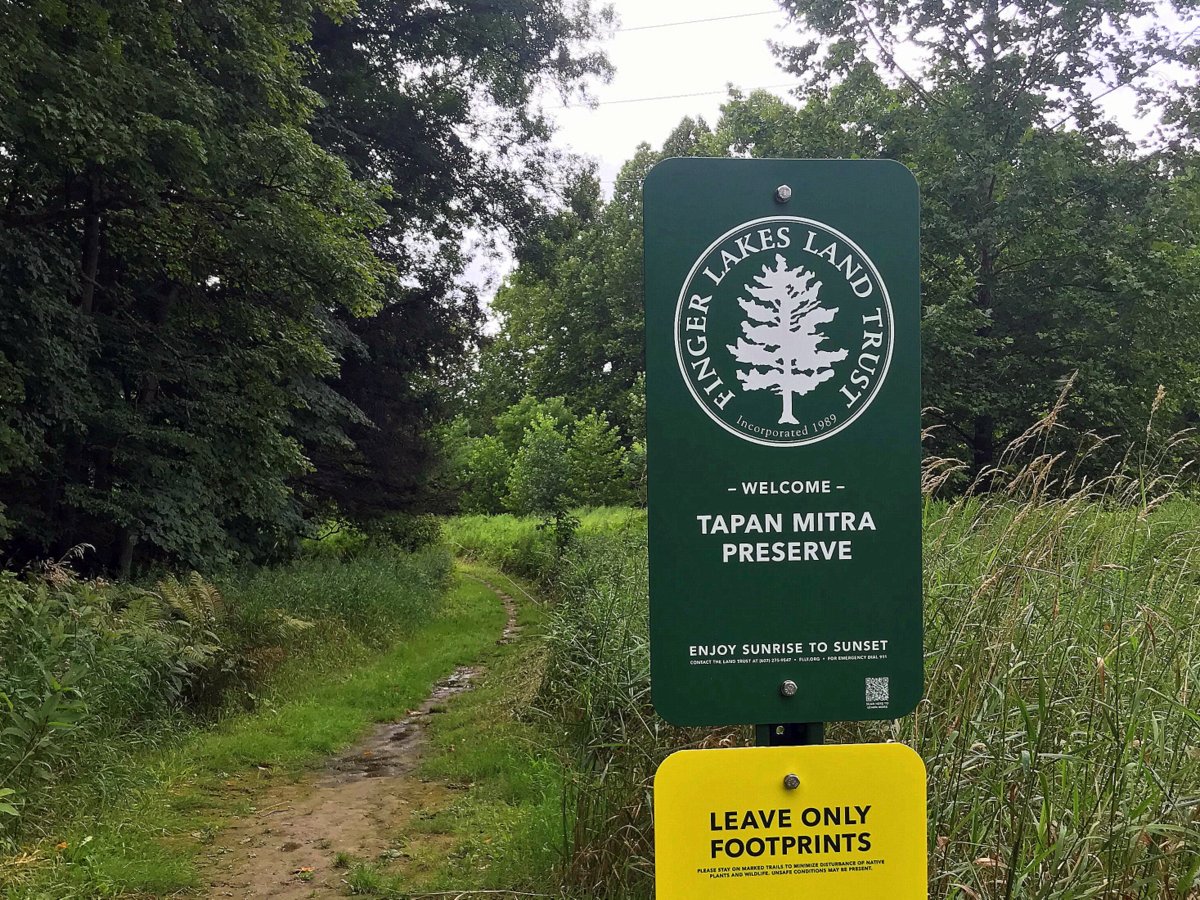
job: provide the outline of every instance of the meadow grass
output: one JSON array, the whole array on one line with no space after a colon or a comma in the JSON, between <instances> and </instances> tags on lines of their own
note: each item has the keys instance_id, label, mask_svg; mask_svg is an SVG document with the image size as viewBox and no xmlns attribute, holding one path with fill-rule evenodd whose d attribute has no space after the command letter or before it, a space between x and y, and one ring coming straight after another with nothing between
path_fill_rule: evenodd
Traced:
<instances>
[{"instance_id":1,"label":"meadow grass","mask_svg":"<svg viewBox=\"0 0 1200 900\"><path fill-rule=\"evenodd\" d=\"M537 518L502 515L467 515L449 519L443 523L442 532L448 544L458 553L467 558L485 561L509 574L540 583L547 583L553 580L556 564L561 556L553 531ZM617 533L644 518L644 512L626 507L578 508L570 513L578 523L578 533L581 537Z\"/></svg>"},{"instance_id":2,"label":"meadow grass","mask_svg":"<svg viewBox=\"0 0 1200 900\"><path fill-rule=\"evenodd\" d=\"M230 814L245 812L272 780L294 778L308 766L349 744L374 722L399 719L424 698L435 681L492 646L505 618L492 593L473 582L464 583L444 597L445 563L429 556L430 567L369 557L342 565L379 569L376 574L305 564L269 586L269 573L258 573L228 591L252 591L262 609L281 602L318 624L306 631L307 652L292 652L261 688L254 712L229 712L205 728L185 718L159 723L146 741L117 741L113 747L94 746L88 770L58 785L30 837L0 862L0 895L12 900L88 898L170 894L200 887L194 859ZM354 612L335 623L332 617L352 603L380 609ZM378 630L368 634L344 624L358 620ZM314 578L328 580L327 591L311 583ZM355 592L379 590L369 597Z\"/></svg>"},{"instance_id":3,"label":"meadow grass","mask_svg":"<svg viewBox=\"0 0 1200 900\"><path fill-rule=\"evenodd\" d=\"M930 897L968 900L1097 898L1194 900L1200 889L1200 507L1158 485L1124 479L1050 491L1050 466L1042 460L986 494L926 503L924 512L926 693L916 712L892 723L834 723L827 739L837 742L903 741L918 750L928 765ZM650 708L644 517L624 511L604 518L621 524L601 529L582 528L573 548L537 573L556 598L548 625L548 666L537 703L566 729L566 849L560 878L570 897L621 898L651 897L653 872L651 780L658 763L675 748L749 743L749 729L676 729L662 723ZM488 536L486 521L448 527L470 551L499 564L529 565L530 554L506 552L502 542L515 536L527 546L536 523L505 520Z\"/></svg>"}]
</instances>

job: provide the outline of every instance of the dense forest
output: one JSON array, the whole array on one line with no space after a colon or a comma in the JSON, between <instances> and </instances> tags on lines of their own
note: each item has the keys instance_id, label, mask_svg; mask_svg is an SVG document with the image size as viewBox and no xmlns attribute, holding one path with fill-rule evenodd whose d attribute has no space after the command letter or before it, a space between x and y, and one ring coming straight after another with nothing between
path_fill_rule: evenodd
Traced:
<instances>
[{"instance_id":1,"label":"dense forest","mask_svg":"<svg viewBox=\"0 0 1200 900\"><path fill-rule=\"evenodd\" d=\"M1091 458L1098 472L1118 464L1153 417L1156 443L1197 424L1200 369L1197 153L1196 43L1177 14L1157 3L784 3L812 42L773 49L797 85L790 98L731 90L716 123L685 118L660 148L642 145L605 196L593 165L553 150L544 96L573 96L609 70L601 48L610 13L547 1L230 3L45 3L8 4L0 14L0 176L4 197L0 234L0 530L10 568L88 544L88 566L109 572L278 560L332 520L370 528L420 511L527 512L642 500L644 465L640 188L645 171L665 156L879 157L903 161L922 185L924 395L929 455L962 461L957 489L1001 462L1001 450L1049 410L1069 382L1062 441L1107 441ZM464 276L475 235L505 240L518 263L488 307ZM1138 140L1104 102L1115 90L1133 96L1153 124Z\"/></svg>"}]
</instances>

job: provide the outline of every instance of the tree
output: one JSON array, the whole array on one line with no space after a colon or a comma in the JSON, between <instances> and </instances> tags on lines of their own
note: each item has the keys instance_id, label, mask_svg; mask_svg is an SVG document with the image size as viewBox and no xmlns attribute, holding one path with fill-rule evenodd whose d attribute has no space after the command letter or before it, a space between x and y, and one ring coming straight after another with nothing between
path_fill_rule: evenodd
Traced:
<instances>
[{"instance_id":1,"label":"tree","mask_svg":"<svg viewBox=\"0 0 1200 900\"><path fill-rule=\"evenodd\" d=\"M627 501L631 491L625 480L624 464L626 452L618 429L610 425L604 414L592 411L578 421L573 428L567 455L569 472L569 495L574 504L585 506L612 505Z\"/></svg>"},{"instance_id":2,"label":"tree","mask_svg":"<svg viewBox=\"0 0 1200 900\"><path fill-rule=\"evenodd\" d=\"M945 428L938 432L943 451L964 447L976 473L995 463L999 447L1016 437L1053 401L1058 385L1077 370L1079 388L1065 417L1072 425L1133 433L1146 419L1157 382L1182 384L1187 363L1127 339L1143 307L1159 305L1151 284L1162 279L1146 262L1162 229L1159 201L1168 174L1157 157L1138 152L1120 127L1103 112L1098 84L1144 86L1154 64L1181 57L1180 40L1154 15L1164 4L1145 2L1048 4L1025 0L1002 5L992 0L945 4L908 0L892 3L785 0L784 6L813 40L779 50L786 68L801 79L805 105L789 119L813 128L791 131L783 141L808 146L812 134L832 136L835 146L905 161L922 183L925 369L926 399ZM1185 272L1175 272L1173 296L1195 316L1197 293ZM901 45L912 38L926 54L917 64L902 63Z\"/></svg>"},{"instance_id":3,"label":"tree","mask_svg":"<svg viewBox=\"0 0 1200 900\"><path fill-rule=\"evenodd\" d=\"M436 455L427 435L445 413L441 386L476 338L482 316L475 291L458 284L465 264L461 236L470 232L488 236L503 228L519 242L542 209L558 160L548 146L549 127L531 106L538 86L555 88L566 97L587 77L608 75L608 63L591 45L609 14L593 14L588 2L509 0L503 3L450 0L433 11L395 0L361 0L352 15L317 14L311 44L316 59L306 83L325 99L309 126L316 142L344 160L356 177L388 187L380 201L387 215L370 235L375 252L397 275L386 283L382 314L368 319L340 318L351 338L340 373L330 386L366 415L346 424L350 447L320 442L311 448L316 470L305 482L306 491L357 519L371 519L394 509L434 503L427 480Z\"/></svg>"},{"instance_id":4,"label":"tree","mask_svg":"<svg viewBox=\"0 0 1200 900\"><path fill-rule=\"evenodd\" d=\"M282 6L234 0L63 3L33 0L0 6L0 149L0 396L0 506L11 523L7 552L15 563L85 542L97 546L100 565L128 573L137 557L201 567L285 555L312 520L334 510L363 521L423 502L433 456L427 433L441 412L439 385L447 365L473 341L480 318L476 296L453 285L464 264L459 244L464 230L510 227L518 237L543 207L547 174L556 167L547 124L531 104L544 85L568 93L607 65L590 43L602 21L585 2L449 0L429 9L393 0L299 0Z\"/></svg>"},{"instance_id":5,"label":"tree","mask_svg":"<svg viewBox=\"0 0 1200 900\"><path fill-rule=\"evenodd\" d=\"M20 439L0 466L0 498L14 524L7 551L16 562L83 543L95 545L102 565L128 572L136 550L145 557L207 567L239 557L265 558L285 552L303 525L302 512L288 483L308 465L291 427L309 399L303 386L335 373L338 364L327 339L335 309L359 316L377 309L386 272L365 235L382 219L373 188L354 180L341 162L315 145L303 128L317 100L302 84L303 42L317 3L299 2L276 8L245 2L84 2L67 6L48 1L6 5L0 12L0 53L7 62L0 84L0 180L6 200L0 218L0 355Z\"/></svg>"},{"instance_id":6,"label":"tree","mask_svg":"<svg viewBox=\"0 0 1200 900\"><path fill-rule=\"evenodd\" d=\"M477 514L497 514L505 511L505 501L509 491L510 476L513 470L513 460L503 442L493 434L470 439L466 456L465 488L461 496L461 508L463 512Z\"/></svg>"},{"instance_id":7,"label":"tree","mask_svg":"<svg viewBox=\"0 0 1200 900\"><path fill-rule=\"evenodd\" d=\"M514 461L508 481L507 507L518 515L539 515L549 518L562 518L569 504L569 462L567 452L567 439L554 420L547 416L539 416L526 431L523 441Z\"/></svg>"},{"instance_id":8,"label":"tree","mask_svg":"<svg viewBox=\"0 0 1200 900\"><path fill-rule=\"evenodd\" d=\"M818 350L827 337L816 328L832 321L839 309L821 307L818 296L821 282L814 282L815 274L800 266L789 270L785 257L777 255L775 269L764 264L762 275L754 277L759 287L748 287L752 299L738 299L749 320L742 324L743 336L728 348L737 361L750 366L736 373L745 390L771 389L782 397L781 424L799 424L792 411L793 394L805 395L834 375L832 364L846 359L848 350Z\"/></svg>"},{"instance_id":9,"label":"tree","mask_svg":"<svg viewBox=\"0 0 1200 900\"><path fill-rule=\"evenodd\" d=\"M668 138L660 153L643 144L617 175L612 200L603 203L594 170L579 171L567 192L568 206L539 222L539 236L522 244L518 256L520 265L498 293L492 307L502 323L499 336L483 353L482 372L500 378L499 386L490 377L479 387L483 394L498 394L510 379L517 379L534 396L563 396L578 415L590 409L606 409L626 437L636 436L641 407L639 380L644 371L641 184L648 170L663 157L704 152L700 144L709 131L703 121L685 119Z\"/></svg>"}]
</instances>

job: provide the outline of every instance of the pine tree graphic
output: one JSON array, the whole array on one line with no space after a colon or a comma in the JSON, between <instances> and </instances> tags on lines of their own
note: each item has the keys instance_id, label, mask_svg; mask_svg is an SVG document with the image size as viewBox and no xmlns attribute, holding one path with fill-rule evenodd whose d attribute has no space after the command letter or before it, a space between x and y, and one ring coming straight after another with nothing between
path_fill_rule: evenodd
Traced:
<instances>
[{"instance_id":1,"label":"pine tree graphic","mask_svg":"<svg viewBox=\"0 0 1200 900\"><path fill-rule=\"evenodd\" d=\"M823 283L814 280L815 274L800 266L790 270L783 255L777 255L775 268L763 265L763 274L753 279L759 285L746 287L754 299L744 298L738 300L747 317L736 345L726 345L736 360L751 367L736 373L746 390L772 389L783 398L780 424L799 424L792 411L793 394L805 395L833 376L832 364L846 359L848 350L821 350L817 347L828 338L816 328L832 321L839 309L821 307L817 295Z\"/></svg>"}]
</instances>

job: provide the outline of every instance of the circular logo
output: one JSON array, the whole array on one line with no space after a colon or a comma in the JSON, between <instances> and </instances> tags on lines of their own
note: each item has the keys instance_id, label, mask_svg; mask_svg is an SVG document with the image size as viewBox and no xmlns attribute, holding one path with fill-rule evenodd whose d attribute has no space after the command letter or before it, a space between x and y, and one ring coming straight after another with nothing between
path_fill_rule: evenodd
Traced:
<instances>
[{"instance_id":1,"label":"circular logo","mask_svg":"<svg viewBox=\"0 0 1200 900\"><path fill-rule=\"evenodd\" d=\"M680 292L675 317L675 346L681 372L696 402L721 427L745 440L769 446L799 446L823 440L849 426L870 405L887 375L893 344L893 315L887 288L873 263L850 238L829 226L807 218L776 216L746 222L715 240L696 261Z\"/></svg>"}]
</instances>

